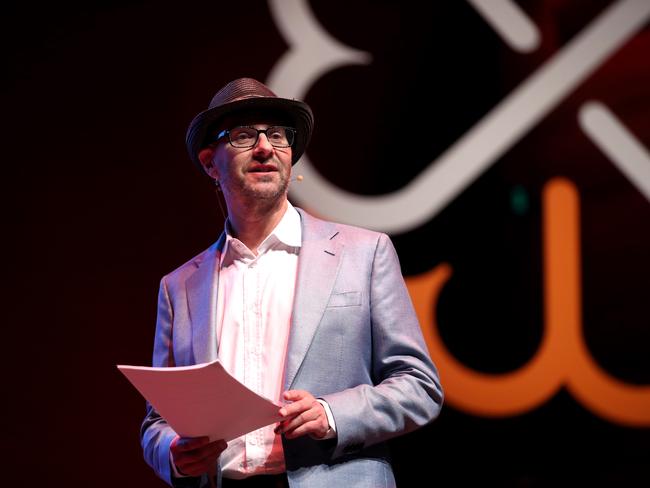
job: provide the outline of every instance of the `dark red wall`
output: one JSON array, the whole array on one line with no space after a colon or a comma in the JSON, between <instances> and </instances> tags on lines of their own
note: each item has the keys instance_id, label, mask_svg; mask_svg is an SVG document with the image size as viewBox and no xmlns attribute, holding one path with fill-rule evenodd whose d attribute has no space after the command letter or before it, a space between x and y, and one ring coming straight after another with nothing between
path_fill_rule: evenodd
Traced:
<instances>
[{"instance_id":1,"label":"dark red wall","mask_svg":"<svg viewBox=\"0 0 650 488\"><path fill-rule=\"evenodd\" d=\"M137 433L145 407L139 395L118 372L114 365L150 363L158 279L215 241L223 226L211 185L190 163L184 148L185 128L221 85L238 76L252 76L264 80L287 47L264 1L123 2L11 3L2 7L3 66L2 98L5 187L5 285L9 295L4 330L6 432L3 447L3 486L162 486L142 460ZM421 274L444 262L452 265L455 274L442 293L436 311L440 332L449 350L464 364L487 374L517 370L534 354L544 333L541 192L548 180L561 175L575 184L581 199L581 255L585 341L598 364L620 381L646 389L650 383L650 322L647 305L650 282L650 202L581 131L576 115L583 102L594 98L606 104L644 146L650 148L650 31L647 24L437 216L413 230L393 236L406 276ZM356 193L381 194L402 188L614 1L517 1L540 28L543 43L533 54L513 52L466 2L354 1L309 2L316 17L340 42L373 53L372 65L344 67L323 75L305 96L316 114L316 131L308 157L333 184ZM650 433L647 426L620 424L597 415L562 388L548 402L516 415L494 418L471 414L451 402L433 425L394 442L395 466L401 486L458 486L468 482L505 487L642 486L650 485ZM429 135L422 143L404 143L411 126Z\"/></svg>"}]
</instances>

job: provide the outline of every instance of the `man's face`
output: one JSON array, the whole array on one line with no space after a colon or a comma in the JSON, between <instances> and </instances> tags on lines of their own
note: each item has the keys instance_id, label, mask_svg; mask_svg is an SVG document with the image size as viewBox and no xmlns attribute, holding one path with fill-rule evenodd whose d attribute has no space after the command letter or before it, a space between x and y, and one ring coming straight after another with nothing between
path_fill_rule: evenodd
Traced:
<instances>
[{"instance_id":1,"label":"man's face","mask_svg":"<svg viewBox=\"0 0 650 488\"><path fill-rule=\"evenodd\" d=\"M244 205L252 199L272 201L286 196L291 173L292 147L282 148L272 146L264 133L260 133L256 144L249 148L238 148L231 145L226 135L215 144L200 151L199 157L207 173L218 181L228 205ZM261 114L247 114L228 118L221 123L215 132L225 129L230 130L239 126L249 126L264 130L270 126L287 125L286 120Z\"/></svg>"}]
</instances>

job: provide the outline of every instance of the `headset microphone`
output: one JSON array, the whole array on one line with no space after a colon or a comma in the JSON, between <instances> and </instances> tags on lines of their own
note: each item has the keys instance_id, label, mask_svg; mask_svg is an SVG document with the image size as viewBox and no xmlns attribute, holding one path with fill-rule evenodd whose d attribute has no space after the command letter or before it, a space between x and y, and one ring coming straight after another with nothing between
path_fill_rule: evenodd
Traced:
<instances>
[{"instance_id":1,"label":"headset microphone","mask_svg":"<svg viewBox=\"0 0 650 488\"><path fill-rule=\"evenodd\" d=\"M298 175L294 178L293 178L289 181L302 181L304 179L303 175L300 174Z\"/></svg>"}]
</instances>

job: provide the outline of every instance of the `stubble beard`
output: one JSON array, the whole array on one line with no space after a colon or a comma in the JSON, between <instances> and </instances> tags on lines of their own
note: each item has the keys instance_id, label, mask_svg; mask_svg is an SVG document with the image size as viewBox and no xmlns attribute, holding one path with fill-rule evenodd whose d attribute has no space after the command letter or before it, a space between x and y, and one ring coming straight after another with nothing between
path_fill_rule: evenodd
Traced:
<instances>
[{"instance_id":1,"label":"stubble beard","mask_svg":"<svg viewBox=\"0 0 650 488\"><path fill-rule=\"evenodd\" d=\"M255 200L259 200L269 202L275 201L286 194L288 189L288 175L281 173L276 173L279 180L276 184L273 180L275 178L271 175L275 173L271 173L268 177L254 184L250 183L245 180L241 181L241 186L239 190L244 197Z\"/></svg>"},{"instance_id":2,"label":"stubble beard","mask_svg":"<svg viewBox=\"0 0 650 488\"><path fill-rule=\"evenodd\" d=\"M249 212L256 213L265 213L274 207L286 197L289 183L289 178L290 172L280 172L276 173L269 173L269 175L254 182L248 181L245 175L241 177L229 178L230 181L222 181L222 189L227 200L229 200L227 193L241 204L245 205Z\"/></svg>"}]
</instances>

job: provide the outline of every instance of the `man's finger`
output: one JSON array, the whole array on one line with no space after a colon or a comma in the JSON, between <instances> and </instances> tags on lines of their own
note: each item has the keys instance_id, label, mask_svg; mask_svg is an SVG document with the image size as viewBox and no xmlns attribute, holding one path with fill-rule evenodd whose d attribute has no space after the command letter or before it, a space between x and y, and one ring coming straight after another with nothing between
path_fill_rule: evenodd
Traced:
<instances>
[{"instance_id":1,"label":"man's finger","mask_svg":"<svg viewBox=\"0 0 650 488\"><path fill-rule=\"evenodd\" d=\"M303 390L288 390L283 393L284 400L291 402L298 402L302 400L313 400L314 396L310 392Z\"/></svg>"},{"instance_id":2,"label":"man's finger","mask_svg":"<svg viewBox=\"0 0 650 488\"><path fill-rule=\"evenodd\" d=\"M303 424L314 421L319 421L325 424L329 427L329 424L326 419L326 414L323 408L317 408L322 406L317 402L319 405L304 411L292 418L285 420L276 427L275 432L278 433L285 433L293 430Z\"/></svg>"},{"instance_id":3,"label":"man's finger","mask_svg":"<svg viewBox=\"0 0 650 488\"><path fill-rule=\"evenodd\" d=\"M307 410L312 407L312 402L308 399L303 399L289 404L285 405L279 410L279 414L284 417L288 417L297 415Z\"/></svg>"},{"instance_id":4,"label":"man's finger","mask_svg":"<svg viewBox=\"0 0 650 488\"><path fill-rule=\"evenodd\" d=\"M306 422L314 419L306 416L304 412L282 423L280 427L280 431L285 433L294 429Z\"/></svg>"},{"instance_id":5,"label":"man's finger","mask_svg":"<svg viewBox=\"0 0 650 488\"><path fill-rule=\"evenodd\" d=\"M218 440L192 449L178 449L178 442L175 447L173 442L171 449L175 463L179 466L184 462L198 462L204 459L216 459L227 446L226 442L222 440Z\"/></svg>"},{"instance_id":6,"label":"man's finger","mask_svg":"<svg viewBox=\"0 0 650 488\"><path fill-rule=\"evenodd\" d=\"M191 462L180 465L177 464L176 466L180 473L189 476L199 476L204 473L209 471L216 463L216 459L211 462L204 461L198 462Z\"/></svg>"},{"instance_id":7,"label":"man's finger","mask_svg":"<svg viewBox=\"0 0 650 488\"><path fill-rule=\"evenodd\" d=\"M310 393L304 390L288 390L283 393L283 398L286 400L290 401L294 401L311 395Z\"/></svg>"},{"instance_id":8,"label":"man's finger","mask_svg":"<svg viewBox=\"0 0 650 488\"><path fill-rule=\"evenodd\" d=\"M217 440L199 448L191 450L177 452L174 458L174 463L179 471L184 474L193 476L201 474L205 472L215 464L220 455L227 447L227 443L223 440Z\"/></svg>"},{"instance_id":9,"label":"man's finger","mask_svg":"<svg viewBox=\"0 0 650 488\"><path fill-rule=\"evenodd\" d=\"M187 451L196 449L208 444L209 442L209 437L205 436L200 437L177 437L172 441L171 448L177 451Z\"/></svg>"},{"instance_id":10,"label":"man's finger","mask_svg":"<svg viewBox=\"0 0 650 488\"><path fill-rule=\"evenodd\" d=\"M223 440L219 440L210 443L197 449L190 451L185 451L186 454L191 454L194 458L199 459L214 458L218 457L221 452L228 446Z\"/></svg>"},{"instance_id":11,"label":"man's finger","mask_svg":"<svg viewBox=\"0 0 650 488\"><path fill-rule=\"evenodd\" d=\"M278 413L285 417L295 415L312 407L316 399L312 394L304 390L288 390L283 393L283 398L288 401L293 402L283 406Z\"/></svg>"},{"instance_id":12,"label":"man's finger","mask_svg":"<svg viewBox=\"0 0 650 488\"><path fill-rule=\"evenodd\" d=\"M307 422L300 425L293 430L287 431L284 436L288 439L293 439L305 435L313 435L316 437L323 437L327 430L320 419L318 419L311 421Z\"/></svg>"}]
</instances>

